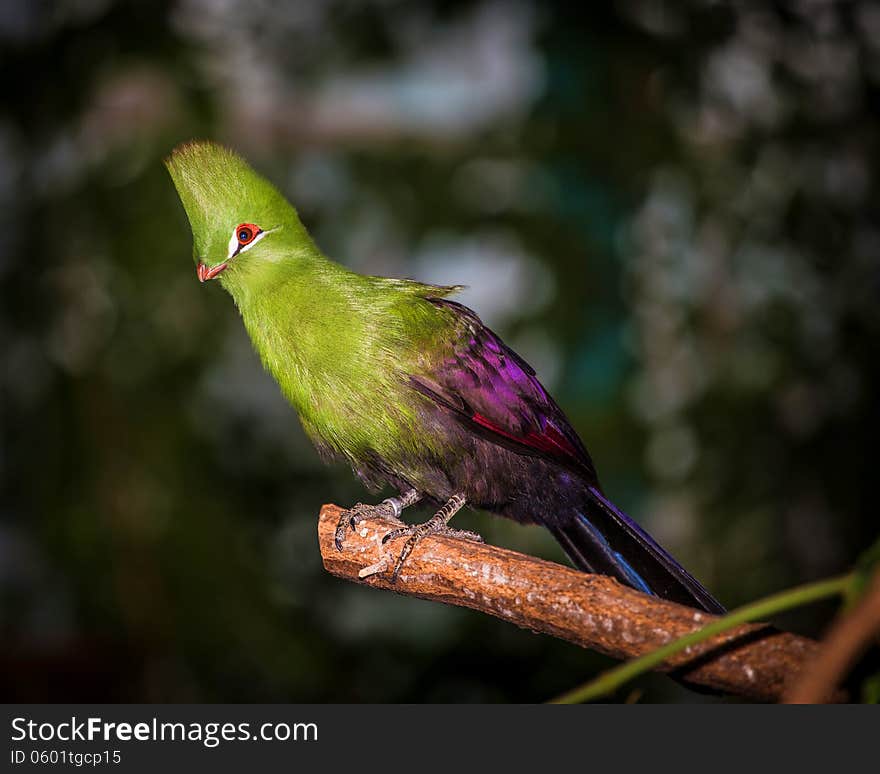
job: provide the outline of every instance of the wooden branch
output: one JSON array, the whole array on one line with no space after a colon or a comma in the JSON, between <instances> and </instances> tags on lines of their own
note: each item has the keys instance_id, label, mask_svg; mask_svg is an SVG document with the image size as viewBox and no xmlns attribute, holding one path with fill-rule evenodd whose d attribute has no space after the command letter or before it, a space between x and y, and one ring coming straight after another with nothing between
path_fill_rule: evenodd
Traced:
<instances>
[{"instance_id":1,"label":"wooden branch","mask_svg":"<svg viewBox=\"0 0 880 774\"><path fill-rule=\"evenodd\" d=\"M793 704L812 704L826 702L833 699L836 687L846 675L858 659L880 635L880 571L877 571L863 597L851 611L843 614L831 628L814 660L808 663L800 680L795 682L785 697L785 702Z\"/></svg>"},{"instance_id":2,"label":"wooden branch","mask_svg":"<svg viewBox=\"0 0 880 774\"><path fill-rule=\"evenodd\" d=\"M585 574L574 569L501 548L473 542L438 536L427 537L409 557L396 584L390 582L391 569L402 542L398 540L382 547L381 538L396 525L389 521L370 520L360 523L357 533L350 533L341 551L334 546L334 535L341 508L325 504L319 517L318 535L324 566L328 572L344 579L402 594L474 609L536 632L548 634L620 659L638 657L703 626L716 618L703 612L637 592L606 576ZM761 701L778 701L796 681L805 662L812 661L818 652L818 642L758 623L739 627L679 654L660 668L690 683Z\"/></svg>"}]
</instances>

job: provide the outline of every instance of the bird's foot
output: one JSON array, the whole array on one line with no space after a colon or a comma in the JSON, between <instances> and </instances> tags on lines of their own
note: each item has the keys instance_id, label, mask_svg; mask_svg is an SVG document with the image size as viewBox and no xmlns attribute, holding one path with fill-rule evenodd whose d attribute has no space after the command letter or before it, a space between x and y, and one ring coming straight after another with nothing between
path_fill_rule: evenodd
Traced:
<instances>
[{"instance_id":1,"label":"bird's foot","mask_svg":"<svg viewBox=\"0 0 880 774\"><path fill-rule=\"evenodd\" d=\"M341 551L344 540L349 529L354 531L361 521L371 518L384 518L403 525L400 515L404 509L416 503L421 499L421 495L414 489L409 489L398 496L389 498L376 505L358 503L343 512L340 516L335 533L335 543L337 550Z\"/></svg>"},{"instance_id":2,"label":"bird's foot","mask_svg":"<svg viewBox=\"0 0 880 774\"><path fill-rule=\"evenodd\" d=\"M477 542L483 542L483 538L476 532L448 527L448 522L451 518L464 504L464 497L455 496L429 520L421 524L407 525L391 531L384 536L382 540L383 545L400 537L410 536L404 544L396 561L392 574L391 583L396 582L403 566L418 543L423 539L431 535L440 535Z\"/></svg>"},{"instance_id":3,"label":"bird's foot","mask_svg":"<svg viewBox=\"0 0 880 774\"><path fill-rule=\"evenodd\" d=\"M398 523L403 524L399 516L401 510L394 499L390 498L375 505L357 503L341 513L335 533L335 543L337 550L342 550L343 544L348 532L356 530L358 525L363 521L372 518L379 518L391 520Z\"/></svg>"}]
</instances>

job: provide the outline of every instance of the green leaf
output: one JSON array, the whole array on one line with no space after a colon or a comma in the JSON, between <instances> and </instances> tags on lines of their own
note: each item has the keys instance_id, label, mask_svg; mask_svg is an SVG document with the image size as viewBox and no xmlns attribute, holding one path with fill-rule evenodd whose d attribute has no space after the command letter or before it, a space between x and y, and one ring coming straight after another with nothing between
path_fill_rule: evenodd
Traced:
<instances>
[{"instance_id":1,"label":"green leaf","mask_svg":"<svg viewBox=\"0 0 880 774\"><path fill-rule=\"evenodd\" d=\"M880 538L860 555L855 565L853 575L853 581L847 590L845 601L846 610L851 608L863 595L875 571L880 572Z\"/></svg>"}]
</instances>

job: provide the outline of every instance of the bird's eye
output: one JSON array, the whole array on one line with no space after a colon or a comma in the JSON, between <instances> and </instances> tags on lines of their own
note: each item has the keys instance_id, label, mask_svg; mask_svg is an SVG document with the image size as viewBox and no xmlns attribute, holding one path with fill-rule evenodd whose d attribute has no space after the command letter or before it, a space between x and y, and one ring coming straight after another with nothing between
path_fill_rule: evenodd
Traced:
<instances>
[{"instance_id":1,"label":"bird's eye","mask_svg":"<svg viewBox=\"0 0 880 774\"><path fill-rule=\"evenodd\" d=\"M250 225L240 225L237 229L237 238L240 245L245 245L251 242L256 235L256 228Z\"/></svg>"},{"instance_id":2,"label":"bird's eye","mask_svg":"<svg viewBox=\"0 0 880 774\"><path fill-rule=\"evenodd\" d=\"M255 244L264 236L265 232L258 225L248 222L238 224L233 230L229 240L227 259L231 259L240 253L251 248Z\"/></svg>"}]
</instances>

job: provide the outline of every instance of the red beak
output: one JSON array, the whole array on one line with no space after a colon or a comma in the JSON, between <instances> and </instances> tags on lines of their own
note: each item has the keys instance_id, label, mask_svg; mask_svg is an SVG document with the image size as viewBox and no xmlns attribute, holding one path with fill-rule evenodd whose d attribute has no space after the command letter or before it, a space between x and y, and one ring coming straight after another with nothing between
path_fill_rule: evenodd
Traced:
<instances>
[{"instance_id":1,"label":"red beak","mask_svg":"<svg viewBox=\"0 0 880 774\"><path fill-rule=\"evenodd\" d=\"M199 281L203 283L207 280L211 280L227 268L228 263L224 262L214 267L209 267L200 261L197 267L197 274Z\"/></svg>"}]
</instances>

